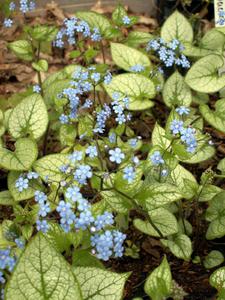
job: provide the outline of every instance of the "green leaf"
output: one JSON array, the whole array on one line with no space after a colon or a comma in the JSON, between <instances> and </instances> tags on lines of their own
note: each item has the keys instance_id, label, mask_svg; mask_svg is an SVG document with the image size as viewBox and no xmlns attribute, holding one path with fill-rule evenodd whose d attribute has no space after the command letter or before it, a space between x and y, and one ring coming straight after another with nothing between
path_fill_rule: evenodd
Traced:
<instances>
[{"instance_id":1,"label":"green leaf","mask_svg":"<svg viewBox=\"0 0 225 300\"><path fill-rule=\"evenodd\" d=\"M74 143L77 133L76 128L71 124L65 124L60 127L60 131L59 135L61 144L65 146L72 146Z\"/></svg>"},{"instance_id":2,"label":"green leaf","mask_svg":"<svg viewBox=\"0 0 225 300\"><path fill-rule=\"evenodd\" d=\"M200 189L198 201L203 202L211 201L216 195L223 191L220 187L213 185L208 184L208 185L201 186L201 191Z\"/></svg>"},{"instance_id":3,"label":"green leaf","mask_svg":"<svg viewBox=\"0 0 225 300\"><path fill-rule=\"evenodd\" d=\"M33 52L31 43L25 40L19 40L14 42L13 42L8 45L9 49L12 50L15 55L19 58L27 61L31 61L33 58Z\"/></svg>"},{"instance_id":4,"label":"green leaf","mask_svg":"<svg viewBox=\"0 0 225 300\"><path fill-rule=\"evenodd\" d=\"M183 234L178 234L180 235L176 235L176 237L172 240L167 240L161 239L162 244L170 249L171 252L177 257L185 260L188 261L190 260L192 252L192 244L190 239L187 235Z\"/></svg>"},{"instance_id":5,"label":"green leaf","mask_svg":"<svg viewBox=\"0 0 225 300\"><path fill-rule=\"evenodd\" d=\"M224 173L225 175L225 158L221 160L220 159L219 165L218 163L217 169L221 171L223 175Z\"/></svg>"},{"instance_id":6,"label":"green leaf","mask_svg":"<svg viewBox=\"0 0 225 300\"><path fill-rule=\"evenodd\" d=\"M187 180L191 182L196 188L197 189L198 187L197 182L195 178L192 174L192 173L187 170L182 166L181 165L177 165L175 169L171 171L171 173L170 174L174 184L176 184L181 194L187 199L189 199L193 197L194 195L194 189L191 194L191 192L188 183L187 185Z\"/></svg>"},{"instance_id":7,"label":"green leaf","mask_svg":"<svg viewBox=\"0 0 225 300\"><path fill-rule=\"evenodd\" d=\"M162 263L155 269L152 272L148 277L145 283L144 288L145 292L150 296L152 300L161 300L165 298L163 297L168 297L172 291L172 275L170 269L170 267L167 261L166 257L164 257Z\"/></svg>"},{"instance_id":8,"label":"green leaf","mask_svg":"<svg viewBox=\"0 0 225 300\"><path fill-rule=\"evenodd\" d=\"M8 170L12 170L19 171L29 170L37 158L38 154L38 151L36 142L30 139L26 138L22 138L18 140L17 140L15 144L15 148L16 148L14 152L11 151L0 147L0 165L4 168Z\"/></svg>"},{"instance_id":9,"label":"green leaf","mask_svg":"<svg viewBox=\"0 0 225 300\"><path fill-rule=\"evenodd\" d=\"M210 277L209 281L211 286L215 287L216 289L220 291L220 290L225 289L225 267L222 267L218 269L213 272ZM220 299L222 300L222 298Z\"/></svg>"},{"instance_id":10,"label":"green leaf","mask_svg":"<svg viewBox=\"0 0 225 300\"><path fill-rule=\"evenodd\" d=\"M36 71L41 72L47 72L48 70L48 62L45 60L44 59L40 59L38 62L34 62L33 61L32 66Z\"/></svg>"},{"instance_id":11,"label":"green leaf","mask_svg":"<svg viewBox=\"0 0 225 300\"><path fill-rule=\"evenodd\" d=\"M165 103L168 107L177 106L188 106L191 104L192 100L192 96L191 91L187 84L185 83L184 78L178 71L175 71L167 80L163 88L163 98Z\"/></svg>"},{"instance_id":12,"label":"green leaf","mask_svg":"<svg viewBox=\"0 0 225 300\"><path fill-rule=\"evenodd\" d=\"M0 192L0 205L7 206L14 205L15 203L13 198L10 192L10 191L7 190L5 191Z\"/></svg>"},{"instance_id":13,"label":"green leaf","mask_svg":"<svg viewBox=\"0 0 225 300\"><path fill-rule=\"evenodd\" d=\"M203 263L205 267L206 268L208 269L213 268L219 265L224 262L224 257L222 253L221 252L216 250L212 250L205 258Z\"/></svg>"},{"instance_id":14,"label":"green leaf","mask_svg":"<svg viewBox=\"0 0 225 300\"><path fill-rule=\"evenodd\" d=\"M167 149L171 143L169 139L166 138L165 134L166 134L164 129L157 123L156 123L152 133L152 142L153 146L159 146L164 149Z\"/></svg>"},{"instance_id":15,"label":"green leaf","mask_svg":"<svg viewBox=\"0 0 225 300\"><path fill-rule=\"evenodd\" d=\"M109 20L104 15L91 11L80 11L75 14L78 18L79 18L87 22L92 29L94 28L98 28L102 36L106 38L110 37L109 30L113 29L112 28L112 26Z\"/></svg>"},{"instance_id":16,"label":"green leaf","mask_svg":"<svg viewBox=\"0 0 225 300\"><path fill-rule=\"evenodd\" d=\"M73 254L73 266L78 267L93 267L103 269L105 268L101 261L93 255L87 250L81 249L76 249Z\"/></svg>"},{"instance_id":17,"label":"green leaf","mask_svg":"<svg viewBox=\"0 0 225 300\"><path fill-rule=\"evenodd\" d=\"M132 110L143 110L151 107L155 104L148 99L154 98L155 94L155 87L152 81L144 76L139 74L122 74L120 75L114 76L110 84L104 86L108 94L109 94L111 98L114 92L119 92L122 97L128 96L130 100L129 109Z\"/></svg>"},{"instance_id":18,"label":"green leaf","mask_svg":"<svg viewBox=\"0 0 225 300\"><path fill-rule=\"evenodd\" d=\"M123 25L123 17L128 15L127 14L127 13L124 7L125 6L123 6L119 3L118 3L112 14L112 19L115 24L119 26Z\"/></svg>"},{"instance_id":19,"label":"green leaf","mask_svg":"<svg viewBox=\"0 0 225 300\"><path fill-rule=\"evenodd\" d=\"M112 272L107 271L92 267L76 267L76 265L73 269L76 277L80 285L84 300L122 300L123 292L124 285L126 281L130 274L130 273L117 274Z\"/></svg>"},{"instance_id":20,"label":"green leaf","mask_svg":"<svg viewBox=\"0 0 225 300\"><path fill-rule=\"evenodd\" d=\"M8 188L15 201L20 201L29 199L33 197L35 192L35 191L40 190L40 191L43 190L43 187L41 183L34 179L30 180L29 181L29 187L21 192L19 192L17 188L15 186L16 181L19 177L19 176L23 174L23 173L15 171L11 171L10 173L9 171L7 182L8 184Z\"/></svg>"},{"instance_id":21,"label":"green leaf","mask_svg":"<svg viewBox=\"0 0 225 300\"><path fill-rule=\"evenodd\" d=\"M89 137L93 137L93 133L94 121L93 117L89 115L85 115L79 118L78 129L78 134L81 138L81 136Z\"/></svg>"},{"instance_id":22,"label":"green leaf","mask_svg":"<svg viewBox=\"0 0 225 300\"><path fill-rule=\"evenodd\" d=\"M135 199L136 199L149 210L152 210L156 208L160 207L178 200L182 198L182 194L178 191L177 186L165 183L152 183L150 184L146 184L142 189L135 197Z\"/></svg>"},{"instance_id":23,"label":"green leaf","mask_svg":"<svg viewBox=\"0 0 225 300\"><path fill-rule=\"evenodd\" d=\"M32 38L37 41L44 42L50 42L54 40L58 31L58 30L56 27L47 25L36 25L35 27L27 29Z\"/></svg>"},{"instance_id":24,"label":"green leaf","mask_svg":"<svg viewBox=\"0 0 225 300\"><path fill-rule=\"evenodd\" d=\"M116 191L112 190L108 191L102 191L100 194L102 197L109 205L114 211L122 213L126 213L132 208L132 204L129 199Z\"/></svg>"},{"instance_id":25,"label":"green leaf","mask_svg":"<svg viewBox=\"0 0 225 300\"><path fill-rule=\"evenodd\" d=\"M137 65L141 65L146 68L151 66L151 63L148 57L140 51L125 45L118 43L111 43L111 52L112 58L115 64L121 68L127 71L131 71L131 67Z\"/></svg>"},{"instance_id":26,"label":"green leaf","mask_svg":"<svg viewBox=\"0 0 225 300\"><path fill-rule=\"evenodd\" d=\"M182 161L186 163L193 164L199 163L207 160L215 155L215 148L212 146L205 144L195 153L195 154L190 157L192 158L186 159L179 159Z\"/></svg>"},{"instance_id":27,"label":"green leaf","mask_svg":"<svg viewBox=\"0 0 225 300\"><path fill-rule=\"evenodd\" d=\"M140 31L130 31L125 42L125 44L131 47L136 47L142 44L148 43L152 38L153 40L153 35L152 35L149 33L144 32Z\"/></svg>"},{"instance_id":28,"label":"green leaf","mask_svg":"<svg viewBox=\"0 0 225 300\"><path fill-rule=\"evenodd\" d=\"M176 38L177 39L181 42L192 42L193 40L193 30L191 25L187 19L180 13L176 10L164 23L161 29L161 36L166 42L170 42L171 40Z\"/></svg>"},{"instance_id":29,"label":"green leaf","mask_svg":"<svg viewBox=\"0 0 225 300\"><path fill-rule=\"evenodd\" d=\"M76 278L73 274L69 265L65 260L46 239L43 234L37 234L35 238L32 239L22 254L6 287L5 294L5 299L8 300L14 299L21 300L27 299L28 300L36 299L67 300L83 300Z\"/></svg>"},{"instance_id":30,"label":"green leaf","mask_svg":"<svg viewBox=\"0 0 225 300\"><path fill-rule=\"evenodd\" d=\"M223 237L225 234L225 192L223 191L215 196L209 203L209 206L206 212L206 220L211 222L209 225L206 235L206 239L210 240Z\"/></svg>"},{"instance_id":31,"label":"green leaf","mask_svg":"<svg viewBox=\"0 0 225 300\"><path fill-rule=\"evenodd\" d=\"M216 102L216 110L214 111L210 109L208 105L200 105L200 107L199 108L202 115L207 122L212 126L218 130L224 133L225 133L225 115L224 117L225 109L225 99L221 99Z\"/></svg>"},{"instance_id":32,"label":"green leaf","mask_svg":"<svg viewBox=\"0 0 225 300\"><path fill-rule=\"evenodd\" d=\"M223 88L225 85L225 75L219 76L218 71L218 69L224 65L224 62L222 57L218 55L214 54L212 54L204 57L198 60L190 69L187 74L185 78L186 83L193 89L199 92L210 93L216 92Z\"/></svg>"},{"instance_id":33,"label":"green leaf","mask_svg":"<svg viewBox=\"0 0 225 300\"><path fill-rule=\"evenodd\" d=\"M38 160L37 160L33 166L36 172L40 175L43 180L60 182L62 178L62 173L59 168L63 165L67 164L69 162L68 160L68 156L64 154L52 154L45 156Z\"/></svg>"},{"instance_id":34,"label":"green leaf","mask_svg":"<svg viewBox=\"0 0 225 300\"><path fill-rule=\"evenodd\" d=\"M71 245L75 248L79 246L81 242L83 237L83 233L81 230L76 232L72 231L68 233L67 233L63 230L59 224L55 223L49 223L50 227L48 231L45 235L46 239L52 244L57 251L61 253L70 251Z\"/></svg>"},{"instance_id":35,"label":"green leaf","mask_svg":"<svg viewBox=\"0 0 225 300\"><path fill-rule=\"evenodd\" d=\"M39 139L45 132L47 128L48 122L48 115L46 107L44 102L42 98L39 94L33 94L27 97L23 100L15 107L10 115L9 120L9 130L14 138L26 137L28 135L35 139Z\"/></svg>"},{"instance_id":36,"label":"green leaf","mask_svg":"<svg viewBox=\"0 0 225 300\"><path fill-rule=\"evenodd\" d=\"M50 108L55 102L56 99L56 102L58 98L57 96L66 88L70 87L71 85L71 80L69 79L58 80L58 78L65 77L67 76L63 73L59 73L56 77L56 79L53 75L53 78L48 78L47 77L48 81L46 81L44 87L43 86L44 92L44 97L45 101Z\"/></svg>"},{"instance_id":37,"label":"green leaf","mask_svg":"<svg viewBox=\"0 0 225 300\"><path fill-rule=\"evenodd\" d=\"M159 208L151 211L149 213L150 218L152 222L157 228L161 233L164 236L166 236L174 234L178 232L178 226L177 221L173 214L167 210L163 208ZM134 222L134 226L139 230L151 236L158 237L160 237L160 235L148 221L144 221L140 219L135 219Z\"/></svg>"}]
</instances>

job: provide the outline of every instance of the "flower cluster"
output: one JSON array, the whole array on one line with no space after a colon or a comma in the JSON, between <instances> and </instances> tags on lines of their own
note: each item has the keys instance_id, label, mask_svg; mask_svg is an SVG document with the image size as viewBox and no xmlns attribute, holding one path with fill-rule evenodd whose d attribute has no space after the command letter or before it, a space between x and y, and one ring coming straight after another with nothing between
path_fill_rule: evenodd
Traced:
<instances>
[{"instance_id":1,"label":"flower cluster","mask_svg":"<svg viewBox=\"0 0 225 300\"><path fill-rule=\"evenodd\" d=\"M63 48L65 45L65 40L66 42L67 40L70 45L76 45L77 35L80 34L85 38L90 37L91 40L96 42L101 40L101 36L99 31L98 28L94 28L92 32L88 24L88 23L75 17L71 17L73 18L68 18L64 20L64 22L63 26L58 32L54 44L56 47Z\"/></svg>"},{"instance_id":2,"label":"flower cluster","mask_svg":"<svg viewBox=\"0 0 225 300\"><path fill-rule=\"evenodd\" d=\"M195 134L196 132L194 128L190 127L184 127L184 122L181 120L173 119L170 125L170 129L172 133L174 136L179 135L181 140L186 146L186 148L187 152L192 153L194 153L196 150L197 146L197 142ZM179 114L187 114L188 113L186 109L185 113L183 109L179 108L179 112L177 108L177 110Z\"/></svg>"},{"instance_id":3,"label":"flower cluster","mask_svg":"<svg viewBox=\"0 0 225 300\"><path fill-rule=\"evenodd\" d=\"M33 171L29 172L25 174L20 175L18 179L16 180L15 185L15 186L19 192L23 192L21 191L25 190L29 188L29 181L33 179L36 179L40 176L35 172L31 172Z\"/></svg>"},{"instance_id":4,"label":"flower cluster","mask_svg":"<svg viewBox=\"0 0 225 300\"><path fill-rule=\"evenodd\" d=\"M158 55L160 60L163 62L166 67L171 67L174 65L180 66L184 68L190 68L190 63L186 57L182 52L184 50L184 46L176 39L173 39L170 43L166 43L162 38L158 38L156 39L152 39L148 44L146 50L149 51L154 51Z\"/></svg>"},{"instance_id":5,"label":"flower cluster","mask_svg":"<svg viewBox=\"0 0 225 300\"><path fill-rule=\"evenodd\" d=\"M125 123L131 119L131 115L129 114L126 115L124 111L125 108L128 108L129 104L129 100L130 101L128 97L123 97L121 100L121 96L120 93L116 92L114 92L112 96L113 100L115 100L111 103L112 105L112 109L116 115L116 117L115 119L120 125Z\"/></svg>"},{"instance_id":6,"label":"flower cluster","mask_svg":"<svg viewBox=\"0 0 225 300\"><path fill-rule=\"evenodd\" d=\"M95 254L95 252L98 258L103 260L106 261L108 260L110 256L114 255L114 257L122 257L124 249L123 244L124 241L126 237L126 235L116 230L111 231L107 230L102 234L101 235L97 234L91 237L91 245L97 250L93 250L92 253Z\"/></svg>"},{"instance_id":7,"label":"flower cluster","mask_svg":"<svg viewBox=\"0 0 225 300\"><path fill-rule=\"evenodd\" d=\"M40 220L39 218L42 217L42 218L46 217L49 212L51 211L50 206L47 200L47 195L44 193L40 191L36 191L35 194L35 201L39 204L38 219L36 222L38 232L40 230L45 233L46 232L47 232L49 228L48 224L46 220Z\"/></svg>"},{"instance_id":8,"label":"flower cluster","mask_svg":"<svg viewBox=\"0 0 225 300\"><path fill-rule=\"evenodd\" d=\"M136 64L136 65L130 67L130 71L134 72L139 73L145 70L145 67L144 66L140 64Z\"/></svg>"},{"instance_id":9,"label":"flower cluster","mask_svg":"<svg viewBox=\"0 0 225 300\"><path fill-rule=\"evenodd\" d=\"M162 177L166 177L168 174L168 170L165 166L165 161L162 156L160 152L161 151L156 150L156 152L155 150L151 156L150 155L150 160L154 167L155 165L156 167L160 166L160 174Z\"/></svg>"},{"instance_id":10,"label":"flower cluster","mask_svg":"<svg viewBox=\"0 0 225 300\"><path fill-rule=\"evenodd\" d=\"M59 119L62 124L67 124L74 120L77 117L79 108L90 108L92 105L92 101L87 98L83 105L80 100L81 96L82 96L91 91L91 89L102 81L107 81L108 84L112 77L110 72L108 72L102 77L100 73L96 72L96 68L92 66L87 69L80 68L78 67L72 76L72 79L70 83L71 87L66 88L58 95L58 99L65 98L68 100L68 103L66 104L64 113L60 117Z\"/></svg>"},{"instance_id":11,"label":"flower cluster","mask_svg":"<svg viewBox=\"0 0 225 300\"><path fill-rule=\"evenodd\" d=\"M0 249L0 288L1 286L1 285L5 284L6 280L4 276L4 271L7 271L12 272L16 263L16 259L12 252L10 248L6 248L8 249ZM2 287L1 290L0 299L4 299L4 290Z\"/></svg>"},{"instance_id":12,"label":"flower cluster","mask_svg":"<svg viewBox=\"0 0 225 300\"><path fill-rule=\"evenodd\" d=\"M221 9L218 14L219 18L216 23L220 25L220 26L224 26L225 24L225 11Z\"/></svg>"}]
</instances>

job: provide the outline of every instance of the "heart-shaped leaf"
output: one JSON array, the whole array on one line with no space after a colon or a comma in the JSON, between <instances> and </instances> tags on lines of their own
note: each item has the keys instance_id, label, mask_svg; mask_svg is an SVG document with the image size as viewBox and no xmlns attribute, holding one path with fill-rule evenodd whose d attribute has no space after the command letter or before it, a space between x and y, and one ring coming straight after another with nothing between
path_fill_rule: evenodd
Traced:
<instances>
[{"instance_id":1,"label":"heart-shaped leaf","mask_svg":"<svg viewBox=\"0 0 225 300\"><path fill-rule=\"evenodd\" d=\"M29 170L37 158L38 154L38 152L37 145L35 141L27 138L22 138L18 140L17 140L15 144L15 151L13 152L9 150L4 148L0 148L0 165L4 168L8 170L12 170L19 171Z\"/></svg>"},{"instance_id":2,"label":"heart-shaped leaf","mask_svg":"<svg viewBox=\"0 0 225 300\"><path fill-rule=\"evenodd\" d=\"M35 238L33 238L25 250L22 254L9 282L6 287L5 294L5 299L10 300L14 299L21 300L27 299L28 300L38 299L59 300L83 300L78 283L69 265L65 260L46 239L42 234L37 234Z\"/></svg>"},{"instance_id":3,"label":"heart-shaped leaf","mask_svg":"<svg viewBox=\"0 0 225 300\"><path fill-rule=\"evenodd\" d=\"M9 118L9 130L14 138L26 137L28 135L35 139L39 139L43 135L47 128L48 122L48 115L46 107L44 102L42 98L39 94L33 94L27 97L14 108Z\"/></svg>"}]
</instances>

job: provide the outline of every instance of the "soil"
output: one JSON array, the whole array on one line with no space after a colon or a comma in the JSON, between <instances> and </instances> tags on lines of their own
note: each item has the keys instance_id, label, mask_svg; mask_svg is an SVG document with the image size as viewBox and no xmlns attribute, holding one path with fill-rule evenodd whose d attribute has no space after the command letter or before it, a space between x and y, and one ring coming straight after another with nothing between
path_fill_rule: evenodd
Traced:
<instances>
[{"instance_id":1,"label":"soil","mask_svg":"<svg viewBox=\"0 0 225 300\"><path fill-rule=\"evenodd\" d=\"M120 259L114 260L113 259L106 263L106 266L116 272L132 272L127 282L124 294L125 300L130 300L136 296L143 297L143 299L149 299L144 292L144 285L146 278L151 271L159 265L166 250L163 248L158 239L145 236L139 232L131 225L128 233L128 240L139 248L139 258L134 258L126 256ZM21 62L12 54L7 50L7 42L11 41L21 36L23 20L22 16L17 19L17 25L8 31L0 28L0 102L4 101L4 106L10 107L9 97L15 93L23 92L30 85L37 83L37 79L29 64ZM210 275L214 269L208 271L200 264L195 264L191 262L185 262L178 259L168 252L167 257L172 271L173 277L179 285L183 287L184 291L188 294L184 299L189 300L210 300L215 299L216 291L209 284L208 280ZM210 166L215 169L219 160L224 157L225 151L225 135L208 126L203 129L210 134L216 147L216 155L212 159L197 166L184 165L199 179L203 170ZM44 15L40 16L26 16L26 24L32 24L39 23L60 24L64 17L68 16L57 7L49 5ZM205 256L213 249L225 252L225 238L211 242L206 242L204 238L207 224L201 224L198 245L198 252L194 253L193 257L197 255L201 257ZM68 54L71 49L64 51L49 52L45 57L49 62L49 73L54 72L64 67L69 64L78 63L74 60L70 59ZM153 126L155 121L150 117L146 117L146 119L141 121L137 118L138 122L133 124L135 130L137 134L142 136L143 140L150 138ZM156 29L158 21L147 16L143 16L136 28L150 32ZM168 110L158 98L157 104L153 109L153 115L156 115L161 125L165 124L165 116L168 115ZM4 219L10 218L12 214L12 210L7 207L0 207L1 211L0 222ZM203 13L204 20L201 20L203 31L212 27L212 23L206 18L210 16L210 11L209 14ZM0 186L0 190L5 190L7 185L6 178L6 173L0 170L1 181ZM218 180L217 185L225 188L225 181ZM111 14L111 8L107 8L104 13ZM215 99L211 99L210 105L213 106ZM99 7L95 10L105 11ZM196 233L194 231L193 236L194 241ZM192 224L195 229L194 220ZM98 58L101 63L101 56Z\"/></svg>"}]
</instances>

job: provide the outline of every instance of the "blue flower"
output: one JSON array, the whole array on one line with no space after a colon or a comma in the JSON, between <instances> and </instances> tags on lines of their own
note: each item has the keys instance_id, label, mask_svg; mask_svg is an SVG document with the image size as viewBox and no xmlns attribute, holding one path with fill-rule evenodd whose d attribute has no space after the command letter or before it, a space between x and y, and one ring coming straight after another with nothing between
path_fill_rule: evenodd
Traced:
<instances>
[{"instance_id":1,"label":"blue flower","mask_svg":"<svg viewBox=\"0 0 225 300\"><path fill-rule=\"evenodd\" d=\"M111 232L112 231L107 230L102 234L101 235L97 234L91 237L91 245L96 248L97 253L96 256L100 259L107 261L113 253L112 251L113 243L113 236Z\"/></svg>"},{"instance_id":2,"label":"blue flower","mask_svg":"<svg viewBox=\"0 0 225 300\"><path fill-rule=\"evenodd\" d=\"M4 279L3 274L0 270L0 283L3 284L6 282L5 277ZM1 299L1 298L0 297L0 299Z\"/></svg>"},{"instance_id":3,"label":"blue flower","mask_svg":"<svg viewBox=\"0 0 225 300\"><path fill-rule=\"evenodd\" d=\"M102 37L101 36L99 29L95 27L94 29L93 27L93 32L91 36L91 40L95 42L96 42L100 41Z\"/></svg>"},{"instance_id":4,"label":"blue flower","mask_svg":"<svg viewBox=\"0 0 225 300\"><path fill-rule=\"evenodd\" d=\"M69 158L70 162L74 164L75 163L78 161L81 161L83 157L83 152L81 151L74 151L70 156L69 154Z\"/></svg>"},{"instance_id":5,"label":"blue flower","mask_svg":"<svg viewBox=\"0 0 225 300\"><path fill-rule=\"evenodd\" d=\"M46 217L47 215L51 210L48 202L44 203L45 202L39 202L39 210L38 215L42 217Z\"/></svg>"},{"instance_id":6,"label":"blue flower","mask_svg":"<svg viewBox=\"0 0 225 300\"><path fill-rule=\"evenodd\" d=\"M112 74L110 72L106 72L108 73L104 76L104 84L108 85L108 83L109 85L112 80Z\"/></svg>"},{"instance_id":7,"label":"blue flower","mask_svg":"<svg viewBox=\"0 0 225 300\"><path fill-rule=\"evenodd\" d=\"M129 140L129 145L133 148L135 148L137 145L138 140L135 138Z\"/></svg>"},{"instance_id":8,"label":"blue flower","mask_svg":"<svg viewBox=\"0 0 225 300\"><path fill-rule=\"evenodd\" d=\"M131 20L128 16L124 16L122 19L124 25L130 25L131 21Z\"/></svg>"},{"instance_id":9,"label":"blue flower","mask_svg":"<svg viewBox=\"0 0 225 300\"><path fill-rule=\"evenodd\" d=\"M35 172L31 172L33 171L27 173L27 177L29 180L34 179L36 179L40 176Z\"/></svg>"},{"instance_id":10,"label":"blue flower","mask_svg":"<svg viewBox=\"0 0 225 300\"><path fill-rule=\"evenodd\" d=\"M98 112L97 113L97 122L95 127L93 131L97 133L97 132L100 133L104 133L106 120L110 117L111 113L111 111L110 107L106 104L104 104L104 106L102 110Z\"/></svg>"},{"instance_id":11,"label":"blue flower","mask_svg":"<svg viewBox=\"0 0 225 300\"><path fill-rule=\"evenodd\" d=\"M96 230L98 230L98 231L102 229L106 226L109 225L113 225L114 221L114 217L113 217L112 213L110 213L106 211L106 212L103 213L105 214L99 215L97 216L94 222L94 227L95 225Z\"/></svg>"},{"instance_id":12,"label":"blue flower","mask_svg":"<svg viewBox=\"0 0 225 300\"><path fill-rule=\"evenodd\" d=\"M120 164L125 157L124 153L122 152L120 148L114 148L116 149L112 150L109 151L110 157L109 156L110 161L115 162L118 164Z\"/></svg>"},{"instance_id":13,"label":"blue flower","mask_svg":"<svg viewBox=\"0 0 225 300\"><path fill-rule=\"evenodd\" d=\"M37 84L33 86L33 92L36 93L40 93L41 91L41 87Z\"/></svg>"},{"instance_id":14,"label":"blue flower","mask_svg":"<svg viewBox=\"0 0 225 300\"><path fill-rule=\"evenodd\" d=\"M124 168L123 172L124 174L123 173L123 178L128 181L129 184L132 183L136 175L135 172L134 168L132 166L128 166Z\"/></svg>"},{"instance_id":15,"label":"blue flower","mask_svg":"<svg viewBox=\"0 0 225 300\"><path fill-rule=\"evenodd\" d=\"M81 165L75 170L74 174L74 178L77 182L81 184L85 184L87 183L87 179L91 178L92 176L92 174L91 167L87 165Z\"/></svg>"},{"instance_id":16,"label":"blue flower","mask_svg":"<svg viewBox=\"0 0 225 300\"><path fill-rule=\"evenodd\" d=\"M61 123L62 124L69 124L69 117L67 115L63 114L61 114L59 118L59 120Z\"/></svg>"},{"instance_id":17,"label":"blue flower","mask_svg":"<svg viewBox=\"0 0 225 300\"><path fill-rule=\"evenodd\" d=\"M183 130L183 121L177 120L176 119L172 121L170 125L170 128L174 136L175 135L179 133Z\"/></svg>"},{"instance_id":18,"label":"blue flower","mask_svg":"<svg viewBox=\"0 0 225 300\"><path fill-rule=\"evenodd\" d=\"M195 135L195 130L193 128L187 127L189 128L183 128L181 131L181 139L182 141L187 143L188 144L195 139L194 133Z\"/></svg>"},{"instance_id":19,"label":"blue flower","mask_svg":"<svg viewBox=\"0 0 225 300\"><path fill-rule=\"evenodd\" d=\"M183 106L179 106L181 107L176 108L176 112L180 115L188 115L190 112L190 108Z\"/></svg>"},{"instance_id":20,"label":"blue flower","mask_svg":"<svg viewBox=\"0 0 225 300\"><path fill-rule=\"evenodd\" d=\"M101 77L100 73L92 73L91 75L91 79L96 83L98 83L99 82Z\"/></svg>"},{"instance_id":21,"label":"blue flower","mask_svg":"<svg viewBox=\"0 0 225 300\"><path fill-rule=\"evenodd\" d=\"M144 66L140 64L136 64L136 65L130 67L130 71L139 73L140 72L144 71L145 69L145 67Z\"/></svg>"},{"instance_id":22,"label":"blue flower","mask_svg":"<svg viewBox=\"0 0 225 300\"><path fill-rule=\"evenodd\" d=\"M115 133L111 133L109 136L109 140L111 144L115 143L116 141L116 134Z\"/></svg>"},{"instance_id":23,"label":"blue flower","mask_svg":"<svg viewBox=\"0 0 225 300\"><path fill-rule=\"evenodd\" d=\"M80 188L76 186L72 186L68 187L65 194L66 198L67 198L73 201L73 202L77 202L79 200L83 198L81 193L80 192Z\"/></svg>"},{"instance_id":24,"label":"blue flower","mask_svg":"<svg viewBox=\"0 0 225 300\"><path fill-rule=\"evenodd\" d=\"M44 193L40 191L35 191L35 201L39 203L40 204L45 202L46 200L47 202L47 195Z\"/></svg>"},{"instance_id":25,"label":"blue flower","mask_svg":"<svg viewBox=\"0 0 225 300\"><path fill-rule=\"evenodd\" d=\"M154 152L150 157L150 159L153 164L153 165L157 166L161 164L164 164L165 162L161 155L162 154L158 151L154 151Z\"/></svg>"},{"instance_id":26,"label":"blue flower","mask_svg":"<svg viewBox=\"0 0 225 300\"><path fill-rule=\"evenodd\" d=\"M95 146L89 146L86 150L86 154L91 158L97 157L98 155L97 147Z\"/></svg>"},{"instance_id":27,"label":"blue flower","mask_svg":"<svg viewBox=\"0 0 225 300\"><path fill-rule=\"evenodd\" d=\"M42 231L43 233L47 233L47 232L49 229L49 225L46 220L39 220L39 218L36 222L36 226L38 231Z\"/></svg>"},{"instance_id":28,"label":"blue flower","mask_svg":"<svg viewBox=\"0 0 225 300\"><path fill-rule=\"evenodd\" d=\"M12 19L8 18L5 18L3 24L4 27L8 28L12 27L13 22Z\"/></svg>"},{"instance_id":29,"label":"blue flower","mask_svg":"<svg viewBox=\"0 0 225 300\"><path fill-rule=\"evenodd\" d=\"M161 172L161 176L164 177L166 177L168 174L169 173L167 169L163 169Z\"/></svg>"},{"instance_id":30,"label":"blue flower","mask_svg":"<svg viewBox=\"0 0 225 300\"><path fill-rule=\"evenodd\" d=\"M15 187L17 188L19 192L23 192L21 191L28 189L29 185L28 186L29 180L27 178L23 178L21 175L16 181L15 183Z\"/></svg>"},{"instance_id":31,"label":"blue flower","mask_svg":"<svg viewBox=\"0 0 225 300\"><path fill-rule=\"evenodd\" d=\"M14 2L10 2L9 6L9 10L12 11L14 11L16 7L15 3Z\"/></svg>"},{"instance_id":32,"label":"blue flower","mask_svg":"<svg viewBox=\"0 0 225 300\"><path fill-rule=\"evenodd\" d=\"M81 212L79 218L76 218L75 223L75 228L78 229L83 229L83 230L87 229L88 225L89 227L91 223L94 222L94 217L93 217L91 212L90 210L86 210L86 211Z\"/></svg>"},{"instance_id":33,"label":"blue flower","mask_svg":"<svg viewBox=\"0 0 225 300\"><path fill-rule=\"evenodd\" d=\"M114 242L114 246L113 248L115 257L121 257L123 256L124 246L123 248L123 243L126 238L126 235L117 230L114 230L113 233Z\"/></svg>"},{"instance_id":34,"label":"blue flower","mask_svg":"<svg viewBox=\"0 0 225 300\"><path fill-rule=\"evenodd\" d=\"M84 105L83 103L83 108L89 108L93 105L93 101L89 99L86 99Z\"/></svg>"},{"instance_id":35,"label":"blue flower","mask_svg":"<svg viewBox=\"0 0 225 300\"><path fill-rule=\"evenodd\" d=\"M188 142L187 147L187 152L192 153L194 153L196 150L197 146L197 142L195 138L194 138Z\"/></svg>"},{"instance_id":36,"label":"blue flower","mask_svg":"<svg viewBox=\"0 0 225 300\"><path fill-rule=\"evenodd\" d=\"M24 240L20 238L16 238L15 241L16 244L18 248L23 249L25 245L25 244Z\"/></svg>"}]
</instances>

